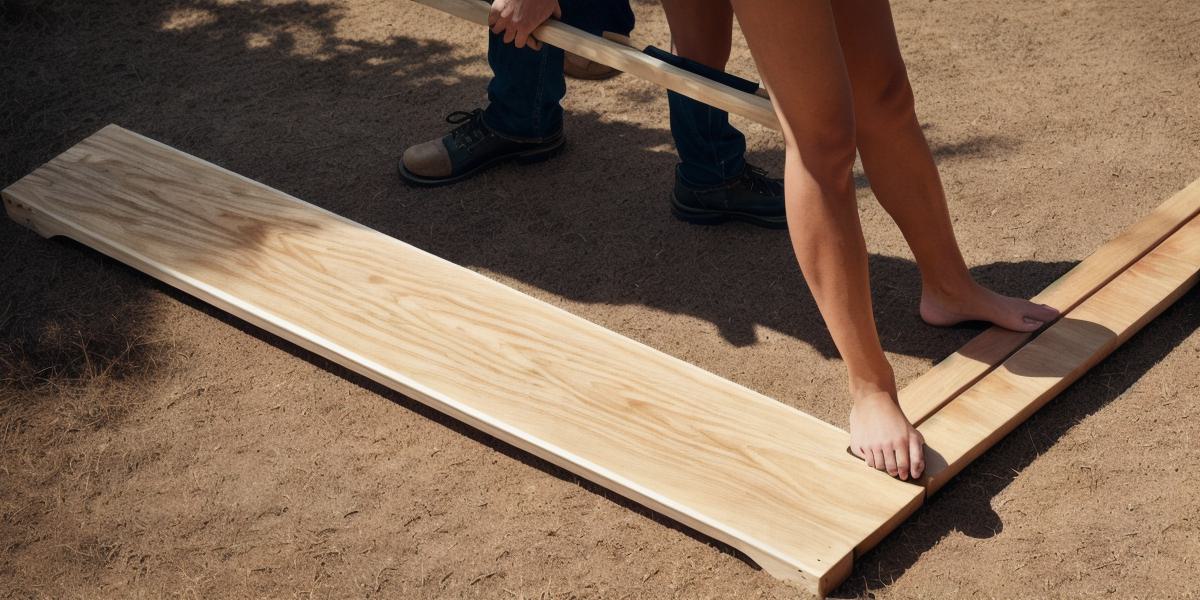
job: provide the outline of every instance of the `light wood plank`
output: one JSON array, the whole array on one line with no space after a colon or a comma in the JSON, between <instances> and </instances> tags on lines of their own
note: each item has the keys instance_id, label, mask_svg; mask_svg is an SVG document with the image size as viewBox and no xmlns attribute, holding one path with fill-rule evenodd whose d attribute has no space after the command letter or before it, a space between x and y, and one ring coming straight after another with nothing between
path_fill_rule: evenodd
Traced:
<instances>
[{"instance_id":1,"label":"light wood plank","mask_svg":"<svg viewBox=\"0 0 1200 600\"><path fill-rule=\"evenodd\" d=\"M555 20L549 20L532 33L537 39L583 57L636 76L709 105L743 117L775 130L780 129L777 117L769 100L759 95L742 92L653 58L625 44L588 33ZM490 9L488 4L480 0L413 0L420 3L474 23L487 26Z\"/></svg>"},{"instance_id":2,"label":"light wood plank","mask_svg":"<svg viewBox=\"0 0 1200 600\"><path fill-rule=\"evenodd\" d=\"M745 117L777 130L780 126L768 100L735 90L654 59L632 47L632 43L615 36L607 39L591 35L557 21L549 21L533 33L538 39L593 60L635 75L706 103ZM1052 306L1065 313L1106 283L1164 239L1179 226L1200 211L1200 184L1199 180L1174 196L1118 237L1103 246L1032 299ZM994 327L987 330L907 385L899 394L902 408L911 421L919 424L953 398L989 372L1029 340L1032 335ZM486 3L478 0L413 0L475 23L486 25L489 11Z\"/></svg>"},{"instance_id":3,"label":"light wood plank","mask_svg":"<svg viewBox=\"0 0 1200 600\"><path fill-rule=\"evenodd\" d=\"M849 435L806 414L358 224L123 129L110 125L2 192L8 215L45 236L66 235L258 326L739 549L776 577L803 581L820 595L848 576L856 548L867 548L919 506L925 490L869 469L845 452Z\"/></svg>"},{"instance_id":4,"label":"light wood plank","mask_svg":"<svg viewBox=\"0 0 1200 600\"><path fill-rule=\"evenodd\" d=\"M1144 326L1195 284L1200 270L1200 217L1195 217L1147 254L972 386L945 405L919 426L927 445L927 469L924 482L930 493L937 491L952 477Z\"/></svg>"},{"instance_id":5,"label":"light wood plank","mask_svg":"<svg viewBox=\"0 0 1200 600\"><path fill-rule=\"evenodd\" d=\"M1167 200L1120 235L1102 246L1032 299L1037 302L1053 306L1065 314L1119 274L1200 212L1200 179ZM988 373L1028 341L1033 334L1016 332L994 326L975 337L952 355L941 361L900 391L901 407L912 423L921 423L952 399Z\"/></svg>"}]
</instances>

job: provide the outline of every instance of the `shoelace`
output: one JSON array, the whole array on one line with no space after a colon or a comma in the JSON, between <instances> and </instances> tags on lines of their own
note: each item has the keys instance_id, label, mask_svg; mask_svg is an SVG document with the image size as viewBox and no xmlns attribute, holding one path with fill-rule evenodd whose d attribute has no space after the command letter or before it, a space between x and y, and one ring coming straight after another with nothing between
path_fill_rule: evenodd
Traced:
<instances>
[{"instance_id":1,"label":"shoelace","mask_svg":"<svg viewBox=\"0 0 1200 600\"><path fill-rule=\"evenodd\" d=\"M776 193L776 183L769 178L766 170L747 163L743 172L742 176L749 184L751 191L758 193L764 193L771 194Z\"/></svg>"},{"instance_id":2,"label":"shoelace","mask_svg":"<svg viewBox=\"0 0 1200 600\"><path fill-rule=\"evenodd\" d=\"M475 109L469 112L465 111L455 111L446 116L445 122L459 126L452 130L450 134L455 144L470 152L472 148L487 136L487 131L482 122L482 109Z\"/></svg>"}]
</instances>

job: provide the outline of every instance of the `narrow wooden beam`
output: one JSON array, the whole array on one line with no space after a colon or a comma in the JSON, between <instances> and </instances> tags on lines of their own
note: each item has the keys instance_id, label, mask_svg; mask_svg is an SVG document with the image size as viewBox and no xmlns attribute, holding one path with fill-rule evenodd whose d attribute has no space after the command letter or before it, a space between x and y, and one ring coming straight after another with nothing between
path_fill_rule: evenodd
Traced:
<instances>
[{"instance_id":1,"label":"narrow wooden beam","mask_svg":"<svg viewBox=\"0 0 1200 600\"><path fill-rule=\"evenodd\" d=\"M1143 327L1194 285L1200 272L1200 217L1194 217L1154 249L1085 300L1056 323L1015 353L994 370L933 414L919 426L927 445L927 470L923 481L930 493L935 492L962 469Z\"/></svg>"},{"instance_id":2,"label":"narrow wooden beam","mask_svg":"<svg viewBox=\"0 0 1200 600\"><path fill-rule=\"evenodd\" d=\"M1038 296L1071 310L1045 332L974 377L919 425L929 449L924 486L900 482L869 469L845 452L848 434L814 418L334 214L123 129L110 125L0 193L9 216L44 236L68 236L273 333L739 549L775 577L799 581L821 596L849 575L854 557L872 547L961 469L1139 329L1196 282L1200 264L1200 217L1195 216L1200 182L1181 192Z\"/></svg>"},{"instance_id":3,"label":"narrow wooden beam","mask_svg":"<svg viewBox=\"0 0 1200 600\"><path fill-rule=\"evenodd\" d=\"M764 97L739 91L651 57L638 50L618 42L588 33L555 20L549 20L532 33L537 39L583 57L636 76L709 105L743 117L778 131L780 126L770 101ZM487 26L490 6L481 0L413 0L420 3L474 23Z\"/></svg>"},{"instance_id":4,"label":"narrow wooden beam","mask_svg":"<svg viewBox=\"0 0 1200 600\"><path fill-rule=\"evenodd\" d=\"M801 582L818 595L834 588L850 573L856 549L871 545L910 514L922 501L925 489L869 469L846 452L848 434L813 417L344 218L126 130L109 125L0 193L10 216L45 236L68 236L251 323L740 550L774 576Z\"/></svg>"},{"instance_id":5,"label":"narrow wooden beam","mask_svg":"<svg viewBox=\"0 0 1200 600\"><path fill-rule=\"evenodd\" d=\"M1200 179L1167 200L1120 235L1102 246L1032 299L1037 302L1053 306L1065 314L1122 272L1200 212ZM971 340L952 355L935 365L900 391L900 405L911 421L918 424L927 419L949 401L983 377L1028 341L1033 334L1016 332L993 326Z\"/></svg>"},{"instance_id":6,"label":"narrow wooden beam","mask_svg":"<svg viewBox=\"0 0 1200 600\"><path fill-rule=\"evenodd\" d=\"M635 75L711 105L745 117L776 130L780 127L768 99L736 90L654 59L637 50L627 41L597 37L552 19L533 33L538 39L595 61ZM1107 243L1032 299L1066 312L1071 309L1147 252L1200 210L1200 184L1199 180L1174 196L1117 238ZM973 339L953 354L935 365L899 392L902 409L912 422L919 424L953 398L989 372L1029 340L1033 335L993 327ZM477 0L413 0L475 23L486 25L489 11L487 3Z\"/></svg>"}]
</instances>

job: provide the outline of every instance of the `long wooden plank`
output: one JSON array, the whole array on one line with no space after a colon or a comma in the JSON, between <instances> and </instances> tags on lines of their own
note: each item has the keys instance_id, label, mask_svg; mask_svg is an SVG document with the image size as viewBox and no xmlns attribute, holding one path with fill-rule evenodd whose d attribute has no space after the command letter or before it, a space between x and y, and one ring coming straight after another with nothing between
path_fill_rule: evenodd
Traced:
<instances>
[{"instance_id":1,"label":"long wooden plank","mask_svg":"<svg viewBox=\"0 0 1200 600\"><path fill-rule=\"evenodd\" d=\"M1200 179L1185 187L1117 237L1102 246L1032 299L1037 302L1053 306L1065 314L1113 279L1200 212ZM1025 344L1033 334L1016 332L993 326L974 338L953 354L940 362L905 387L900 393L901 407L912 423L922 423L953 398L984 376Z\"/></svg>"},{"instance_id":2,"label":"long wooden plank","mask_svg":"<svg viewBox=\"0 0 1200 600\"><path fill-rule=\"evenodd\" d=\"M654 59L626 45L586 33L557 21L549 21L534 32L538 39L637 76L778 130L778 121L768 100L735 90ZM1184 222L1200 212L1200 184L1200 179L1168 200L1117 238L1106 244L1032 299L1066 312L1077 305L1164 239ZM902 408L912 422L920 423L957 395L984 376L1029 340L1033 335L994 327L987 330L907 385L899 394ZM487 24L489 5L479 0L414 0L477 24Z\"/></svg>"},{"instance_id":3,"label":"long wooden plank","mask_svg":"<svg viewBox=\"0 0 1200 600\"><path fill-rule=\"evenodd\" d=\"M739 115L775 130L780 129L777 117L769 100L758 95L742 92L653 58L638 50L609 39L588 33L555 20L549 20L532 33L537 39L583 57L636 76L733 114ZM420 3L477 24L487 26L490 7L483 0L413 0Z\"/></svg>"},{"instance_id":4,"label":"long wooden plank","mask_svg":"<svg viewBox=\"0 0 1200 600\"><path fill-rule=\"evenodd\" d=\"M925 490L869 469L845 452L849 435L829 424L382 234L193 157L111 125L2 191L8 215L45 236L66 235L254 324L739 549L774 576L804 581L820 595L848 576L856 548L867 548L919 506Z\"/></svg>"},{"instance_id":5,"label":"long wooden plank","mask_svg":"<svg viewBox=\"0 0 1200 600\"><path fill-rule=\"evenodd\" d=\"M927 445L927 468L924 483L931 494L941 488L948 480L1061 391L1128 339L1196 283L1200 269L1200 217L1195 217L1155 248L1006 360L997 368L940 409L919 426Z\"/></svg>"}]
</instances>

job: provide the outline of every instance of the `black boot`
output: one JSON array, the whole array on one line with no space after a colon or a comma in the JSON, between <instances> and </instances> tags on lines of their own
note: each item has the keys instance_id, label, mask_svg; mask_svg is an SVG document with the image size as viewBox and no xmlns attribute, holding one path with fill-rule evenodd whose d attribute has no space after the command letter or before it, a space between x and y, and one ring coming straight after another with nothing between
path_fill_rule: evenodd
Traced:
<instances>
[{"instance_id":1,"label":"black boot","mask_svg":"<svg viewBox=\"0 0 1200 600\"><path fill-rule=\"evenodd\" d=\"M674 191L672 195L672 212L677 219L696 224L717 224L732 220L736 220L767 228L783 229L787 227L784 201L783 184L781 180L768 177L764 170L747 164L742 173L716 186L695 186L686 181L676 172Z\"/></svg>"}]
</instances>

